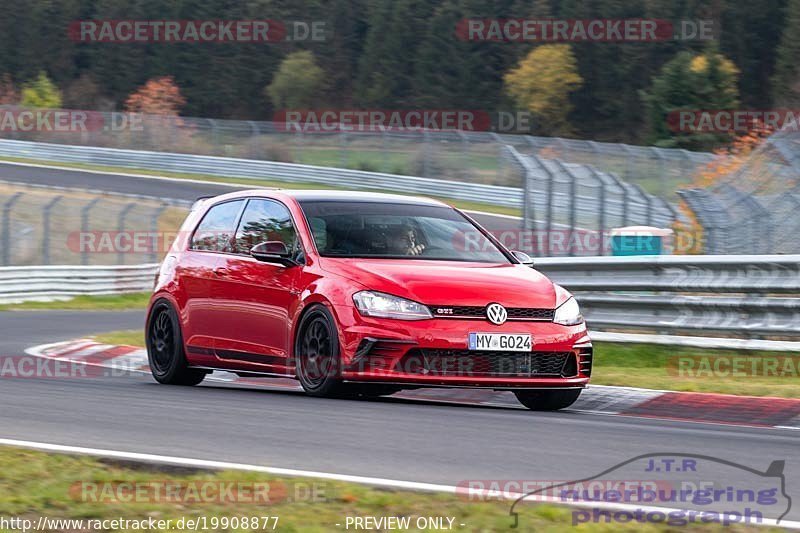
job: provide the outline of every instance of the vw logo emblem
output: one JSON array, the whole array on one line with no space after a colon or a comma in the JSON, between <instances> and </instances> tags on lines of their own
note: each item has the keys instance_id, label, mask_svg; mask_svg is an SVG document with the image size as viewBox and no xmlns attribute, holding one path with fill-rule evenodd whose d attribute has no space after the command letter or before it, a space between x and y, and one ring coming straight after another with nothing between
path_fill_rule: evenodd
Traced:
<instances>
[{"instance_id":1,"label":"vw logo emblem","mask_svg":"<svg viewBox=\"0 0 800 533\"><path fill-rule=\"evenodd\" d=\"M497 303L491 303L486 308L486 315L488 320L493 324L500 325L506 322L508 315L506 309L501 305Z\"/></svg>"}]
</instances>

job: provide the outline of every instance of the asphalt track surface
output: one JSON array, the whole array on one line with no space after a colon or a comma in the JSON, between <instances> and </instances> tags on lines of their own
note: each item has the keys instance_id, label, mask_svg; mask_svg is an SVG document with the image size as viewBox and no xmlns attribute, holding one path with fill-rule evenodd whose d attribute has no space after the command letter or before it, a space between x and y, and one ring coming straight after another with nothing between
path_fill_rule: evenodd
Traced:
<instances>
[{"instance_id":1,"label":"asphalt track surface","mask_svg":"<svg viewBox=\"0 0 800 533\"><path fill-rule=\"evenodd\" d=\"M192 388L159 386L148 375L58 379L0 379L0 438L204 459L450 485L467 480L558 480L579 479L597 474L625 460L646 453L701 453L764 471L773 460L785 460L786 490L795 503L787 519L800 520L800 432L786 429L763 429L572 412L536 413L521 409L453 405L394 399L371 401L314 399L293 391L264 389L214 383ZM143 312L30 312L0 312L0 356L21 355L28 346L74 338L97 332L142 327ZM0 179L190 199L210 192L215 187L71 172L0 165ZM704 471L704 477L720 483L747 484L752 475L736 468Z\"/></svg>"}]
</instances>

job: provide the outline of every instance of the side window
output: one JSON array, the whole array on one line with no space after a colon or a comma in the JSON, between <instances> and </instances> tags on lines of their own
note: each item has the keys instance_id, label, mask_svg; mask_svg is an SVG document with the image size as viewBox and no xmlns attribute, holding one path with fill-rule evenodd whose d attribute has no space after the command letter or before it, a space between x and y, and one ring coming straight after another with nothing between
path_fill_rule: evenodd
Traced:
<instances>
[{"instance_id":1,"label":"side window","mask_svg":"<svg viewBox=\"0 0 800 533\"><path fill-rule=\"evenodd\" d=\"M243 199L219 204L209 209L198 226L192 238L191 249L196 250L227 252L231 251L231 241L235 229L237 217L243 204Z\"/></svg>"},{"instance_id":2,"label":"side window","mask_svg":"<svg viewBox=\"0 0 800 533\"><path fill-rule=\"evenodd\" d=\"M268 241L280 241L284 243L289 251L294 254L298 253L300 248L289 210L283 205L275 201L260 199L251 199L244 212L235 238L237 253L248 254L250 249L257 244Z\"/></svg>"}]
</instances>

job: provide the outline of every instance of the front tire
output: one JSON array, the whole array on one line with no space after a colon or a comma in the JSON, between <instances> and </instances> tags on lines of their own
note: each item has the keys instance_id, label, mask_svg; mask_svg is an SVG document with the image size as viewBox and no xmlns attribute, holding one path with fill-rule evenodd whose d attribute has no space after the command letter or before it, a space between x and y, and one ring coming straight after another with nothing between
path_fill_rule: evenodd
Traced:
<instances>
[{"instance_id":1,"label":"front tire","mask_svg":"<svg viewBox=\"0 0 800 533\"><path fill-rule=\"evenodd\" d=\"M537 411L553 411L563 409L569 407L577 400L581 393L581 389L569 389L567 390L529 390L515 391L514 393L520 403L529 409Z\"/></svg>"},{"instance_id":2,"label":"front tire","mask_svg":"<svg viewBox=\"0 0 800 533\"><path fill-rule=\"evenodd\" d=\"M303 315L295 342L295 355L297 376L303 389L308 395L318 397L333 397L345 394L346 388L340 377L340 348L339 339L334 317L323 305L319 304L313 306Z\"/></svg>"},{"instance_id":3,"label":"front tire","mask_svg":"<svg viewBox=\"0 0 800 533\"><path fill-rule=\"evenodd\" d=\"M147 322L146 335L146 342L149 366L154 377L159 383L166 384L192 386L201 383L206 375L205 371L190 368L186 360L183 343L183 339L177 314L170 303L165 300L158 300L153 306Z\"/></svg>"}]
</instances>

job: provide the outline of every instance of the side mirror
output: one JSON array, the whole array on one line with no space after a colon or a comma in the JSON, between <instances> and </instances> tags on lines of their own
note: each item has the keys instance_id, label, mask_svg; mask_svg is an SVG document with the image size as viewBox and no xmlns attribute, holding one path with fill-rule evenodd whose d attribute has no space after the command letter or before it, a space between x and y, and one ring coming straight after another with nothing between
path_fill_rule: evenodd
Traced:
<instances>
[{"instance_id":1,"label":"side mirror","mask_svg":"<svg viewBox=\"0 0 800 533\"><path fill-rule=\"evenodd\" d=\"M250 253L256 260L263 262L280 264L287 267L299 264L291 258L288 250L283 242L277 241L267 241L256 245L251 248Z\"/></svg>"},{"instance_id":2,"label":"side mirror","mask_svg":"<svg viewBox=\"0 0 800 533\"><path fill-rule=\"evenodd\" d=\"M514 250L510 253L522 264L531 267L534 265L534 260L527 254L523 252Z\"/></svg>"}]
</instances>

